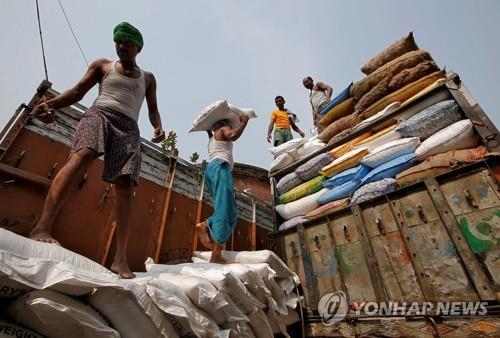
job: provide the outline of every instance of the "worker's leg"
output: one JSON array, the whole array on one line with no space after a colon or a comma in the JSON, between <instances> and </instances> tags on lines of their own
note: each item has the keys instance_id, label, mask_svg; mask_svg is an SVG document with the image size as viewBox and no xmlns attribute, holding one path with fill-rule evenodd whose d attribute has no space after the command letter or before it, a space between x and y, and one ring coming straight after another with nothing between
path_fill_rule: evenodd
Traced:
<instances>
[{"instance_id":1,"label":"worker's leg","mask_svg":"<svg viewBox=\"0 0 500 338\"><path fill-rule=\"evenodd\" d=\"M116 203L116 229L115 233L116 237L116 251L111 268L112 271L118 274L123 278L134 278L135 276L128 266L126 253L130 228L130 211L132 206L133 188L133 183L129 175L123 175L116 179L114 183L117 200Z\"/></svg>"},{"instance_id":2,"label":"worker's leg","mask_svg":"<svg viewBox=\"0 0 500 338\"><path fill-rule=\"evenodd\" d=\"M207 168L209 182L208 186L212 193L214 208L214 214L208 218L208 227L210 238L213 242L212 251L211 262L224 263L221 252L224 244L229 238L237 222L237 210L233 186L233 179L228 162L214 160Z\"/></svg>"},{"instance_id":3,"label":"worker's leg","mask_svg":"<svg viewBox=\"0 0 500 338\"><path fill-rule=\"evenodd\" d=\"M59 244L51 235L53 225L58 214L65 203L75 190L85 172L94 160L96 153L92 150L88 148L83 148L71 155L68 161L56 175L50 187L44 203L43 210L40 219L35 227L30 233L30 237L35 240L43 242Z\"/></svg>"}]
</instances>

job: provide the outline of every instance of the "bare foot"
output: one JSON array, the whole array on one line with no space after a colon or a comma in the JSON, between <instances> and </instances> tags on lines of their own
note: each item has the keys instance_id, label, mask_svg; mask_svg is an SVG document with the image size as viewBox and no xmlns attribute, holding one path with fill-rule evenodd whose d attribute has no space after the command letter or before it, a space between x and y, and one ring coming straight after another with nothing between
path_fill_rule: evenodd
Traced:
<instances>
[{"instance_id":1,"label":"bare foot","mask_svg":"<svg viewBox=\"0 0 500 338\"><path fill-rule=\"evenodd\" d=\"M204 246L210 249L212 249L214 243L213 242L210 236L209 230L208 229L208 225L207 221L203 221L205 222L198 223L196 226L196 230L198 231L198 235L200 240L203 245Z\"/></svg>"},{"instance_id":2,"label":"bare foot","mask_svg":"<svg viewBox=\"0 0 500 338\"><path fill-rule=\"evenodd\" d=\"M229 262L229 261L225 259L222 255L222 251L223 245L218 244L214 243L209 263L226 264L230 263Z\"/></svg>"},{"instance_id":3,"label":"bare foot","mask_svg":"<svg viewBox=\"0 0 500 338\"><path fill-rule=\"evenodd\" d=\"M123 262L115 261L110 268L111 271L119 275L121 278L126 279L132 279L136 277L135 275L130 269L127 263Z\"/></svg>"},{"instance_id":4,"label":"bare foot","mask_svg":"<svg viewBox=\"0 0 500 338\"><path fill-rule=\"evenodd\" d=\"M49 232L45 231L37 231L33 230L30 234L29 237L33 240L45 243L48 243L57 245L61 246L61 245L57 240L53 238Z\"/></svg>"}]
</instances>

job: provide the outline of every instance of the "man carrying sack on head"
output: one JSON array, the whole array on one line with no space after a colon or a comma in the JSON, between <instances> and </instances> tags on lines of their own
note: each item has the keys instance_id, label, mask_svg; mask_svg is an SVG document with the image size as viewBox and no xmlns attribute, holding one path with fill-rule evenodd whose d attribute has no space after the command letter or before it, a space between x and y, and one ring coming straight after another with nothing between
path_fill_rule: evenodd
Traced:
<instances>
[{"instance_id":1,"label":"man carrying sack on head","mask_svg":"<svg viewBox=\"0 0 500 338\"><path fill-rule=\"evenodd\" d=\"M129 23L123 22L114 27L113 38L118 59L114 61L103 58L96 60L90 65L82 79L72 88L53 98L34 107L33 114L45 123L51 123L54 119L53 109L69 106L81 100L92 87L99 83L99 93L93 104L82 117L76 129L74 141L68 161L55 177L48 192L40 219L30 235L32 239L42 242L60 244L52 236L52 228L58 214L77 186L86 171L97 157L104 155L104 167L102 179L113 184L116 192L116 253L110 269L124 278L135 278L127 263L126 252L130 226L130 215L134 186L138 184L141 164L140 148L141 142L137 123L142 102L146 99L149 113L149 119L154 129L154 133L151 142L160 143L165 137L157 105L156 90L156 80L153 74L142 69L136 64L136 57L143 49L143 38L141 33Z\"/></svg>"}]
</instances>

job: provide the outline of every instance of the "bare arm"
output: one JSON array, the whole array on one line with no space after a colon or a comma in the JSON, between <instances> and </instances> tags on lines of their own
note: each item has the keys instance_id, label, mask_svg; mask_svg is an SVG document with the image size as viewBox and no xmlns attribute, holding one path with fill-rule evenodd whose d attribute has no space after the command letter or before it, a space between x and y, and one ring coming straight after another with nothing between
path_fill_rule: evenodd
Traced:
<instances>
[{"instance_id":1,"label":"bare arm","mask_svg":"<svg viewBox=\"0 0 500 338\"><path fill-rule=\"evenodd\" d=\"M55 109L68 106L80 101L89 90L98 82L102 79L105 67L110 61L106 59L98 59L91 64L82 78L74 87L49 100L41 102L34 107L31 113L45 123L50 123L54 121L54 114L51 108Z\"/></svg>"},{"instance_id":2,"label":"bare arm","mask_svg":"<svg viewBox=\"0 0 500 338\"><path fill-rule=\"evenodd\" d=\"M147 82L146 99L148 107L148 114L150 122L154 129L154 134L151 141L157 143L163 141L165 138L165 132L163 131L160 114L158 110L156 90L157 88L156 79L152 73L147 72L146 75Z\"/></svg>"},{"instance_id":3,"label":"bare arm","mask_svg":"<svg viewBox=\"0 0 500 338\"><path fill-rule=\"evenodd\" d=\"M306 136L305 135L303 131L301 131L301 129L292 121L291 120L291 125L292 129L296 132L302 137Z\"/></svg>"},{"instance_id":4,"label":"bare arm","mask_svg":"<svg viewBox=\"0 0 500 338\"><path fill-rule=\"evenodd\" d=\"M107 63L111 62L106 59L98 59L91 64L82 78L75 86L70 89L65 91L59 95L47 101L48 106L55 109L68 106L73 104L81 100L90 89L96 85L98 81L100 81L103 75L103 70Z\"/></svg>"},{"instance_id":5,"label":"bare arm","mask_svg":"<svg viewBox=\"0 0 500 338\"><path fill-rule=\"evenodd\" d=\"M326 93L325 93L328 99L330 100L333 93L333 88L326 84L322 82L317 82L316 85L318 89L322 91L326 91Z\"/></svg>"},{"instance_id":6,"label":"bare arm","mask_svg":"<svg viewBox=\"0 0 500 338\"><path fill-rule=\"evenodd\" d=\"M267 137L267 141L270 142L271 142L272 134L272 132L274 128L274 122L271 118L268 128Z\"/></svg>"},{"instance_id":7,"label":"bare arm","mask_svg":"<svg viewBox=\"0 0 500 338\"><path fill-rule=\"evenodd\" d=\"M225 140L228 141L236 141L242 134L248 122L248 116L244 115L240 115L240 120L241 122L238 127L237 127L233 129L227 126L221 127L221 131Z\"/></svg>"}]
</instances>

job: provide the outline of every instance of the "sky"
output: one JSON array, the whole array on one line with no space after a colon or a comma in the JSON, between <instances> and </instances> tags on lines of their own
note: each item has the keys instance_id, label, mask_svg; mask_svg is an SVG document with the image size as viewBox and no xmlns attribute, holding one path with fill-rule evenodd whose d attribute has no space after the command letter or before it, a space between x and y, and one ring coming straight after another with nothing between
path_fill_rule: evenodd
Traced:
<instances>
[{"instance_id":1,"label":"sky","mask_svg":"<svg viewBox=\"0 0 500 338\"><path fill-rule=\"evenodd\" d=\"M390 0L367 1L231 0L136 1L122 0L60 0L86 57L90 62L101 57L116 59L111 30L120 22L128 21L140 29L146 44L136 60L139 66L154 73L158 87L158 102L164 129L177 132L179 155L187 160L194 151L206 158L207 137L205 133L188 133L194 119L205 106L219 99L226 99L236 106L254 108L259 117L250 121L244 133L234 146L235 161L267 168L272 160L266 137L270 113L274 108L274 96L283 95L288 108L297 114L301 121L298 125L308 135L313 123L307 90L302 86L302 78L307 75L329 84L339 94L350 82L359 80L364 76L359 69L368 60L391 43L413 30L418 46L429 51L439 66L457 72L479 103L496 125L500 127L500 45L498 36L500 32L500 0L473 0L412 1ZM35 0L0 0L0 40L2 48L0 74L0 127L4 126L17 107L30 99L44 76ZM87 67L70 30L57 0L39 0L39 6L49 79L57 91L63 91L74 85L83 75ZM153 132L144 102L139 121L142 137L149 139ZM98 93L96 88L88 93L81 103L89 107Z\"/></svg>"}]
</instances>

